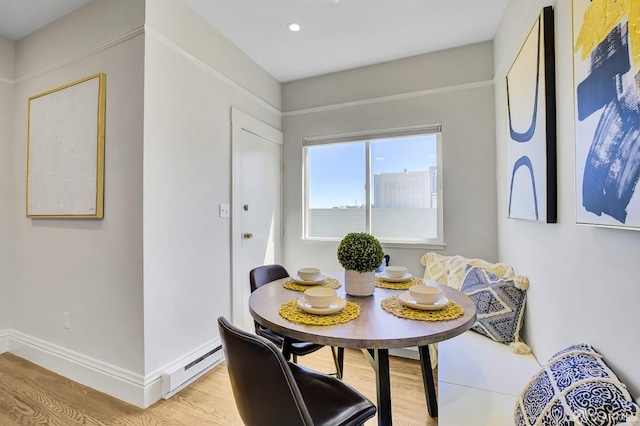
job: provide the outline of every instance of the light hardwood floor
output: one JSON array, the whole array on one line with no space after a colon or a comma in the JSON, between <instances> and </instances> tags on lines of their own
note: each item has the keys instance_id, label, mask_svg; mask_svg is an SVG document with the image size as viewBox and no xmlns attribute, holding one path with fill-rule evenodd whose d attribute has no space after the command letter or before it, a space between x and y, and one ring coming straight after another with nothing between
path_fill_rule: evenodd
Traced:
<instances>
[{"instance_id":1,"label":"light hardwood floor","mask_svg":"<svg viewBox=\"0 0 640 426\"><path fill-rule=\"evenodd\" d=\"M194 426L203 425L243 425L235 405L225 364L221 364L194 383L168 400L162 400L145 410L133 406L58 375L6 352L0 356L0 426L25 425L107 425L137 426L148 425ZM420 426L437 426L437 419L428 417L419 362L391 356L392 405L394 425ZM373 370L358 350L346 350L344 380L375 402L376 396ZM324 348L314 354L299 358L299 363L307 367L326 372L334 372L329 348ZM375 418L367 422L367 426L378 424Z\"/></svg>"}]
</instances>

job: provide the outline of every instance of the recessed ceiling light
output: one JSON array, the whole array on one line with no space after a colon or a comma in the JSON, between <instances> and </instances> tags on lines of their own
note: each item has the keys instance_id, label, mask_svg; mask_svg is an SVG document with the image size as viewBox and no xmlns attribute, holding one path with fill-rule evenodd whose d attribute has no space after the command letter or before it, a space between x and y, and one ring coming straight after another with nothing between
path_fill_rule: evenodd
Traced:
<instances>
[{"instance_id":1,"label":"recessed ceiling light","mask_svg":"<svg viewBox=\"0 0 640 426\"><path fill-rule=\"evenodd\" d=\"M288 24L289 31L296 32L301 30L301 26L299 23L295 22L292 22Z\"/></svg>"}]
</instances>

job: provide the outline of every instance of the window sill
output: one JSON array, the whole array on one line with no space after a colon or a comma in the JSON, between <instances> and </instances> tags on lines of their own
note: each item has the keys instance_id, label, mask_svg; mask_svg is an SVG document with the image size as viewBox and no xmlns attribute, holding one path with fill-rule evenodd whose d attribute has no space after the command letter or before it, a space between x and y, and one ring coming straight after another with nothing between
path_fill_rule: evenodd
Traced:
<instances>
[{"instance_id":1,"label":"window sill","mask_svg":"<svg viewBox=\"0 0 640 426\"><path fill-rule=\"evenodd\" d=\"M383 248L414 249L439 250L444 250L446 247L446 243L409 242L393 242L381 240L380 243ZM330 244L334 245L340 242L340 239L318 238L305 238L301 239L302 244L319 245Z\"/></svg>"},{"instance_id":2,"label":"window sill","mask_svg":"<svg viewBox=\"0 0 640 426\"><path fill-rule=\"evenodd\" d=\"M447 247L445 243L427 243L419 242L421 243L399 242L387 242L381 241L382 248L386 248L413 249L418 249L439 250L443 250Z\"/></svg>"}]
</instances>

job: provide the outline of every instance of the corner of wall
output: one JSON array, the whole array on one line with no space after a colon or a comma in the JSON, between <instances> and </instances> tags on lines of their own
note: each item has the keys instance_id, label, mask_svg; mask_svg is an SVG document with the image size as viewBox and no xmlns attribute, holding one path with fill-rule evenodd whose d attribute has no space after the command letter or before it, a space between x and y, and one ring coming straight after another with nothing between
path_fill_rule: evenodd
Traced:
<instances>
[{"instance_id":1,"label":"corner of wall","mask_svg":"<svg viewBox=\"0 0 640 426\"><path fill-rule=\"evenodd\" d=\"M2 330L9 325L9 286L11 269L12 243L12 227L10 223L12 217L7 207L13 204L12 200L13 165L11 160L12 156L12 136L11 131L15 114L12 108L14 104L14 86L13 79L15 75L15 42L4 38L0 37L0 147L3 153L0 157L0 205L4 207L0 208L0 233L3 237L0 241L0 352L6 351L6 343L4 343L6 334Z\"/></svg>"},{"instance_id":2,"label":"corner of wall","mask_svg":"<svg viewBox=\"0 0 640 426\"><path fill-rule=\"evenodd\" d=\"M0 82L4 81L10 83L15 76L15 42L6 38L0 37Z\"/></svg>"},{"instance_id":3,"label":"corner of wall","mask_svg":"<svg viewBox=\"0 0 640 426\"><path fill-rule=\"evenodd\" d=\"M0 330L0 354L7 352L8 352L9 348L9 330L5 329L6 330Z\"/></svg>"}]
</instances>

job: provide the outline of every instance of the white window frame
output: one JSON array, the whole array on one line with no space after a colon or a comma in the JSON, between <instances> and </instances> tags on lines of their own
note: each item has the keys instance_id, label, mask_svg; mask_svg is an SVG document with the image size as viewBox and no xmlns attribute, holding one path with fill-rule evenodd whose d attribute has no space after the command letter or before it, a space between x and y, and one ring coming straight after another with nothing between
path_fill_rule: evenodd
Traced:
<instances>
[{"instance_id":1,"label":"white window frame","mask_svg":"<svg viewBox=\"0 0 640 426\"><path fill-rule=\"evenodd\" d=\"M302 162L303 166L302 201L302 241L339 241L339 238L317 237L308 236L309 186L308 153L306 147L345 142L366 142L366 231L371 231L371 215L372 211L370 187L371 183L371 168L370 147L371 141L396 137L419 135L436 134L437 180L438 189L437 196L437 238L408 240L404 239L391 239L385 238L380 241L385 247L396 247L441 249L445 247L444 230L443 220L444 216L442 160L442 123L431 123L408 126L373 130L335 134L304 137L302 141Z\"/></svg>"}]
</instances>

